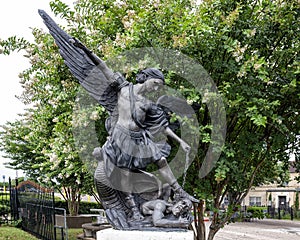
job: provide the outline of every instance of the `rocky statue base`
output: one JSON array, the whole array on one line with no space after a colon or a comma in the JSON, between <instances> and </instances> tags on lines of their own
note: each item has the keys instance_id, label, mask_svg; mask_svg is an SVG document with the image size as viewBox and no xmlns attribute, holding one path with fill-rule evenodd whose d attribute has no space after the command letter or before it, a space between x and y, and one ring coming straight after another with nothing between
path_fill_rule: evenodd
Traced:
<instances>
[{"instance_id":1,"label":"rocky statue base","mask_svg":"<svg viewBox=\"0 0 300 240\"><path fill-rule=\"evenodd\" d=\"M165 239L172 240L193 240L194 236L193 231L189 230L183 231L176 231L172 230L168 231L144 231L132 230L128 231L124 230L117 230L110 228L112 229L108 229L102 230L97 232L97 240L121 240L119 239L126 240L138 239L147 240L167 240Z\"/></svg>"}]
</instances>

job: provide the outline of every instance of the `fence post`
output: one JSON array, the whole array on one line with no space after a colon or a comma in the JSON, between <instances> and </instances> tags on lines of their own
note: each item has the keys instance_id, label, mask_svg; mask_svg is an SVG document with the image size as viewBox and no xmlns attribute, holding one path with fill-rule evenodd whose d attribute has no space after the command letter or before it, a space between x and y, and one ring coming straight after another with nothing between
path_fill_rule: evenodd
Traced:
<instances>
[{"instance_id":1,"label":"fence post","mask_svg":"<svg viewBox=\"0 0 300 240\"><path fill-rule=\"evenodd\" d=\"M11 179L9 176L9 183L8 187L9 189L10 203L10 207L11 219L15 220L14 221L18 219L16 219L15 206L16 208L15 203L15 193L13 188L12 186Z\"/></svg>"},{"instance_id":2,"label":"fence post","mask_svg":"<svg viewBox=\"0 0 300 240\"><path fill-rule=\"evenodd\" d=\"M11 220L14 215L13 212L12 197L12 188L11 183L11 179L9 176L8 182L9 196L10 200L9 201L10 208Z\"/></svg>"},{"instance_id":3,"label":"fence post","mask_svg":"<svg viewBox=\"0 0 300 240\"><path fill-rule=\"evenodd\" d=\"M17 189L18 185L18 178L16 178L15 181L15 188L14 186L15 192L15 202L16 200L15 204L16 210L15 214L16 218L15 220L19 220L19 212L20 204L18 194L18 187Z\"/></svg>"},{"instance_id":4,"label":"fence post","mask_svg":"<svg viewBox=\"0 0 300 240\"><path fill-rule=\"evenodd\" d=\"M53 213L53 220L54 234L54 240L56 240L56 223L55 214L56 216L55 211L55 203L54 188L52 194L52 199ZM62 235L62 239L64 239L63 234Z\"/></svg>"},{"instance_id":5,"label":"fence post","mask_svg":"<svg viewBox=\"0 0 300 240\"><path fill-rule=\"evenodd\" d=\"M279 206L278 208L278 218L280 221L281 217L281 211L280 213L281 210Z\"/></svg>"}]
</instances>

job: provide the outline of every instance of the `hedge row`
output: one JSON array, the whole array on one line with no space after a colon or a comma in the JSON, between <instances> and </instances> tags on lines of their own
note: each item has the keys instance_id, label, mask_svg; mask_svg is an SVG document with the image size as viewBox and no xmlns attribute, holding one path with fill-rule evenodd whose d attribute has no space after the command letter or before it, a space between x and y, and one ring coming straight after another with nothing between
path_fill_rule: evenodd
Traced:
<instances>
[{"instance_id":1,"label":"hedge row","mask_svg":"<svg viewBox=\"0 0 300 240\"><path fill-rule=\"evenodd\" d=\"M247 213L251 213L253 215L250 217L254 218L263 219L265 216L264 210L265 212L267 209L267 207L257 207L251 206L253 207L248 207L247 209Z\"/></svg>"},{"instance_id":2,"label":"hedge row","mask_svg":"<svg viewBox=\"0 0 300 240\"><path fill-rule=\"evenodd\" d=\"M97 208L95 209L103 208L102 205L96 202L89 202L81 201L79 207L79 214L89 214L93 213L89 210ZM58 208L63 208L67 210L67 214L69 214L67 204L67 202L60 200L62 201L55 201L55 207Z\"/></svg>"}]
</instances>

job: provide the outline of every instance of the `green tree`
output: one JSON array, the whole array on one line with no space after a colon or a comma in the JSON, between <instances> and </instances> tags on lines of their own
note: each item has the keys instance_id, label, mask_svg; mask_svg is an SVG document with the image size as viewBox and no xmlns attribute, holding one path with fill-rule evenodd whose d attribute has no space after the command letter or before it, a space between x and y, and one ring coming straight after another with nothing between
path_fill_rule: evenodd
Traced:
<instances>
[{"instance_id":1,"label":"green tree","mask_svg":"<svg viewBox=\"0 0 300 240\"><path fill-rule=\"evenodd\" d=\"M73 109L77 92L77 86L58 53L52 37L38 29L34 29L33 34L35 38L35 43L30 43L22 38L12 37L0 43L3 47L3 53L8 54L13 51L18 50L25 50L25 56L30 59L31 67L20 74L20 81L24 89L22 96L18 97L26 104L30 104L28 109L21 119L14 122L10 122L3 126L3 130L1 136L1 147L6 153L6 157L13 160L10 164L11 167L24 170L29 178L49 187L55 187L61 194L68 204L68 208L71 215L77 215L79 207L80 199L82 193L87 193L93 195L98 199L94 191L93 179L84 165L79 156L78 151L73 139L72 127L72 119Z\"/></svg>"},{"instance_id":2,"label":"green tree","mask_svg":"<svg viewBox=\"0 0 300 240\"><path fill-rule=\"evenodd\" d=\"M201 139L197 156L188 170L186 190L205 200L214 214L208 235L208 239L212 240L220 228L230 221L232 215L238 208L252 186L257 186L280 177L282 171L278 171L278 162L281 162L281 168L287 168L289 156L299 145L299 99L300 95L299 82L300 67L299 62L299 17L300 11L298 1L266 0L207 0L198 5L192 1L127 0L123 1L101 0L78 0L72 9L61 1L55 0L50 4L54 13L66 20L68 32L79 39L103 59L110 59L126 50L142 47L155 47L178 50L199 62L208 72L216 84L225 104L227 119L227 128L226 141L219 159L212 171L203 178L199 178L199 171L211 140L212 124L206 102L214 98L208 93L204 96L199 95L188 82L174 74L168 75L168 85L181 92L190 102L200 105L197 114ZM77 157L78 153L74 145L70 130L71 119L70 115L78 86L67 71L59 55L52 38L47 34L35 29L36 44L30 44L22 39L12 38L1 42L4 54L15 50L26 49L33 66L22 75L23 85L25 89L24 100L37 104L24 121L8 124L2 139L6 139L12 125L16 131L11 138L16 138L15 145L26 149L26 157L18 150L12 151L10 156L14 161L15 167L22 167L18 162L28 166L28 171L36 170L35 174L52 166L50 160L59 159L59 171L68 171L63 146L70 146L71 158L74 165L84 169ZM198 207L201 224L198 225L198 239L205 239L205 231L203 221L203 200ZM230 199L226 213L220 214L219 211L226 196ZM18 127L24 132L24 137L29 136L30 142L20 141ZM98 121L104 123L105 114L99 109ZM128 77L139 67L132 69L125 69L124 74ZM105 137L99 137L100 144L105 141ZM27 127L24 123L33 124L34 128ZM37 165L35 169L33 164L29 163L28 158ZM9 153L10 145L3 147ZM49 178L60 176L58 172Z\"/></svg>"}]
</instances>

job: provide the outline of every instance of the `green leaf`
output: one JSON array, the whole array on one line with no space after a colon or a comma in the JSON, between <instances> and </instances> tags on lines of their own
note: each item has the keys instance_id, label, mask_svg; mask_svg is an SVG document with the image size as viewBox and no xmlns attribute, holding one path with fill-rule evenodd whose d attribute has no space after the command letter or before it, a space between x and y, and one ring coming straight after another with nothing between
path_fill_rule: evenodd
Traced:
<instances>
[{"instance_id":1,"label":"green leaf","mask_svg":"<svg viewBox=\"0 0 300 240\"><path fill-rule=\"evenodd\" d=\"M260 115L262 114L255 114L257 115L253 115L251 118L251 119L254 123L255 125L260 126L264 126L265 128L267 121L267 117L265 116Z\"/></svg>"}]
</instances>

